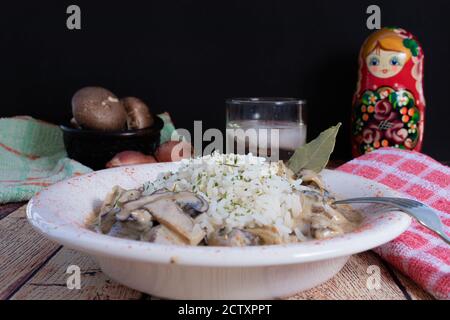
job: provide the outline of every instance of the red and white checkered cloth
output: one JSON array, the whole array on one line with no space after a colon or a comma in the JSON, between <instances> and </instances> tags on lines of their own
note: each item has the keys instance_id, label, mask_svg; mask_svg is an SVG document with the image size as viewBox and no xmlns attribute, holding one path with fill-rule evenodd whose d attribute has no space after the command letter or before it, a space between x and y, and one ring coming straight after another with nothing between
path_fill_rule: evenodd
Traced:
<instances>
[{"instance_id":1,"label":"red and white checkered cloth","mask_svg":"<svg viewBox=\"0 0 450 320\"><path fill-rule=\"evenodd\" d=\"M450 168L441 164L424 154L392 148L382 148L350 161L337 169L367 178L381 183L391 188L401 192L407 197L416 199L435 209L444 225L446 233L450 235ZM409 229L394 240L375 249L375 252L438 299L450 299L450 246L430 231L414 220Z\"/></svg>"}]
</instances>

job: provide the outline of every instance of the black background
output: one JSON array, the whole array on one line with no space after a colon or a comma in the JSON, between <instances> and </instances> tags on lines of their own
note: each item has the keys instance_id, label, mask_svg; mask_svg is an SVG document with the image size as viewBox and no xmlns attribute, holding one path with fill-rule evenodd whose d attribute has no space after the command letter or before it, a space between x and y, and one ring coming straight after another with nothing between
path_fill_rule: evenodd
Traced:
<instances>
[{"instance_id":1,"label":"black background","mask_svg":"<svg viewBox=\"0 0 450 320\"><path fill-rule=\"evenodd\" d=\"M225 128L225 98L241 96L291 96L307 99L309 103L309 137L313 137L325 128L340 121L345 123L339 136L335 158L350 158L349 123L352 96L356 85L358 50L370 31L366 27L366 7L372 3L381 6L383 26L399 26L413 32L422 44L425 54L425 94L427 105L424 152L440 160L450 160L449 137L450 117L450 1L286 1L238 0L120 1L28 1L2 2L0 6L0 87L1 93L0 116L29 115L57 123L68 120L70 116L70 98L78 88L88 85L99 85L110 89L118 96L136 96L145 100L155 112L169 111L177 126L191 129L195 120L203 120L204 130L211 127ZM71 4L80 5L82 14L82 30L71 31L66 28L66 7Z\"/></svg>"}]
</instances>

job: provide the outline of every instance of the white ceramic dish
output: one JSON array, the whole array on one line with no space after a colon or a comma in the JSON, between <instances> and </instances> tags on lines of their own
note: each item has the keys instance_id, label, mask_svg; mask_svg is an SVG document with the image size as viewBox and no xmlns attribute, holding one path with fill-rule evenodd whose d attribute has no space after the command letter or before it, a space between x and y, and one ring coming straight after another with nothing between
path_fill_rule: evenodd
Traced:
<instances>
[{"instance_id":1,"label":"white ceramic dish","mask_svg":"<svg viewBox=\"0 0 450 320\"><path fill-rule=\"evenodd\" d=\"M395 238L409 226L411 218L400 212L378 213L367 213L362 224L356 231L332 239L294 244L238 248L212 247L171 246L114 238L89 231L85 226L85 220L115 184L127 188L133 188L149 180L153 180L160 171L174 170L178 163L155 164L126 167L100 171L60 182L39 193L29 203L26 216L34 228L52 240L91 255L97 260L103 271L113 279L127 286L158 297L185 299L267 299L281 297L314 287L334 276L344 266L350 255L374 248ZM322 176L327 188L340 197L373 196L398 196L395 192L381 185L359 177L336 171L324 170Z\"/></svg>"}]
</instances>

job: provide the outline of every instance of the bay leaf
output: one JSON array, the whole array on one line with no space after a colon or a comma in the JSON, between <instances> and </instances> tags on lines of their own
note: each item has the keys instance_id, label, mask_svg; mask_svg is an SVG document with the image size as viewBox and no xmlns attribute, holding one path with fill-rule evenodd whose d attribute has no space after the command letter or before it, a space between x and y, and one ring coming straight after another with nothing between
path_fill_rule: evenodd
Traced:
<instances>
[{"instance_id":1,"label":"bay leaf","mask_svg":"<svg viewBox=\"0 0 450 320\"><path fill-rule=\"evenodd\" d=\"M297 148L292 156L287 163L287 167L297 174L302 170L305 169L311 170L318 173L326 166L329 160L330 156L334 149L336 137L341 124L340 122L335 126L333 126L322 132L316 138L305 145Z\"/></svg>"}]
</instances>

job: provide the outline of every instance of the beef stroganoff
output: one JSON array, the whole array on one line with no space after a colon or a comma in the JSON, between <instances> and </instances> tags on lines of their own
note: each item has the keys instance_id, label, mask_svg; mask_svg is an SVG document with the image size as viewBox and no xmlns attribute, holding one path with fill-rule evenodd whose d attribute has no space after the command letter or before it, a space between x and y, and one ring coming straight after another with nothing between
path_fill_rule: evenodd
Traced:
<instances>
[{"instance_id":1,"label":"beef stroganoff","mask_svg":"<svg viewBox=\"0 0 450 320\"><path fill-rule=\"evenodd\" d=\"M360 213L349 206L336 206L332 204L335 199L325 188L318 174L310 170L303 170L295 174L282 162L267 162L265 158L248 155L223 154L216 153L206 156L182 161L177 171L160 173L156 180L147 183L137 189L126 190L116 185L105 199L100 209L95 214L89 226L95 231L112 236L157 243L183 245L236 246L268 245L301 242L313 239L323 239L341 235L356 228L362 219Z\"/></svg>"}]
</instances>

